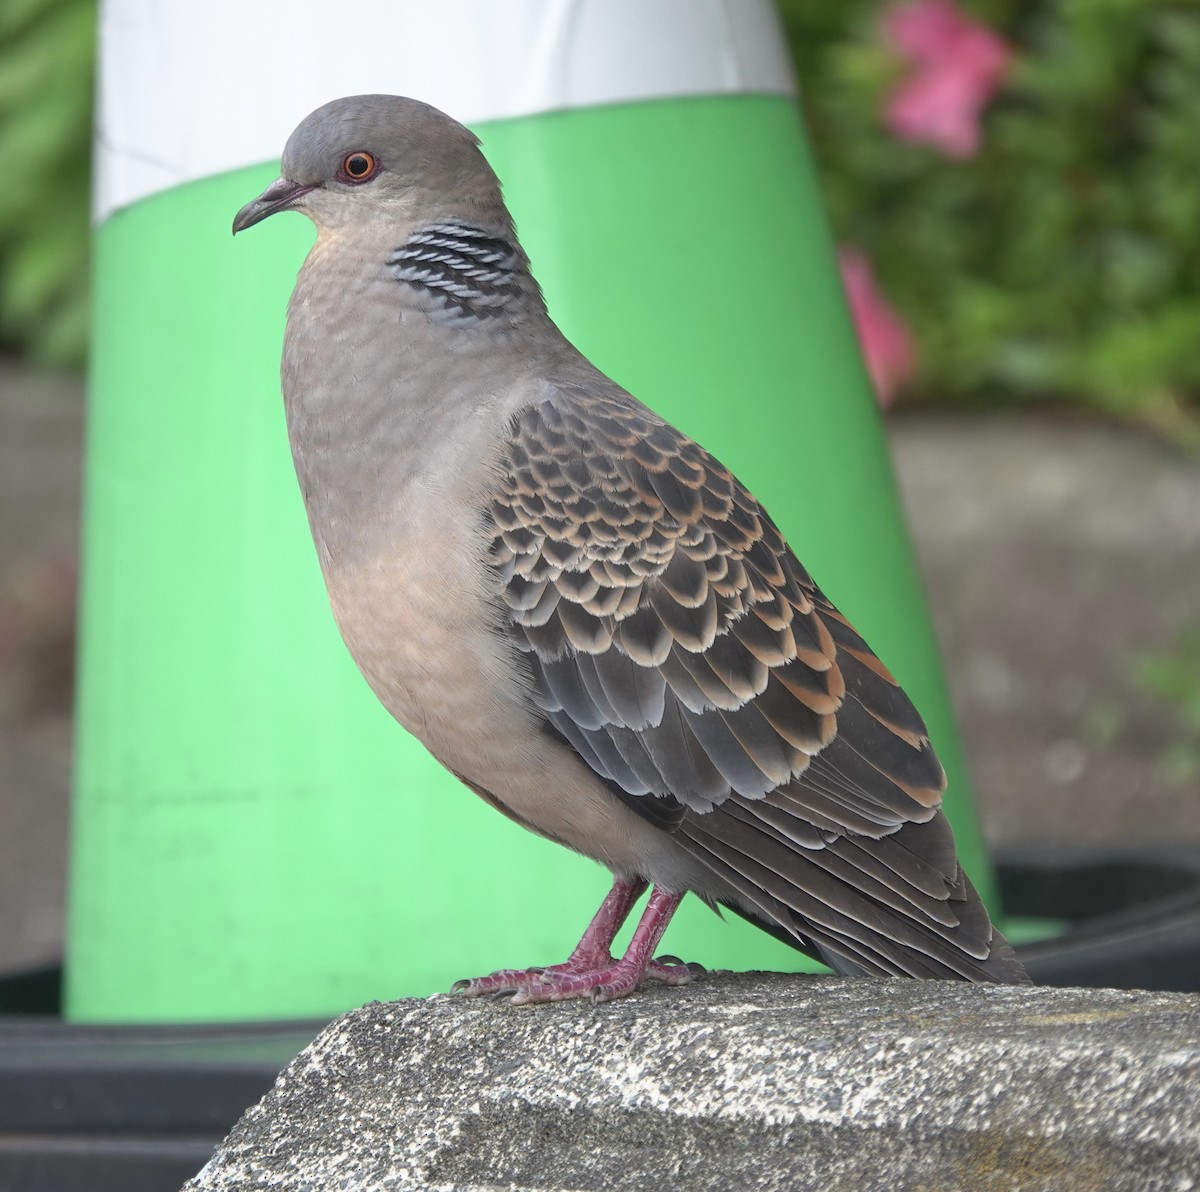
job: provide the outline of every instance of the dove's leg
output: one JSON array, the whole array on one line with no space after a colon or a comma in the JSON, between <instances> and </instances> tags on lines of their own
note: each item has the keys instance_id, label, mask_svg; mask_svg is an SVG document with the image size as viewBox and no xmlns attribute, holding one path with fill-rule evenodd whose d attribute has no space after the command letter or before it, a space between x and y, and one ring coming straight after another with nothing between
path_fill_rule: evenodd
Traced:
<instances>
[{"instance_id":1,"label":"dove's leg","mask_svg":"<svg viewBox=\"0 0 1200 1192\"><path fill-rule=\"evenodd\" d=\"M648 884L644 879L616 879L615 881L567 962L561 967L577 971L584 971L612 962L610 950L615 937Z\"/></svg>"},{"instance_id":2,"label":"dove's leg","mask_svg":"<svg viewBox=\"0 0 1200 1192\"><path fill-rule=\"evenodd\" d=\"M588 996L599 1002L631 993L646 977L669 984L685 984L691 980L694 969L672 958L652 959L653 952L682 897L655 890L622 960L616 962L610 951L614 938L648 883L642 879L617 879L569 959L562 964L519 970L503 970L484 977L456 982L451 992L468 996L496 993L514 993L513 1004L560 1000Z\"/></svg>"}]
</instances>

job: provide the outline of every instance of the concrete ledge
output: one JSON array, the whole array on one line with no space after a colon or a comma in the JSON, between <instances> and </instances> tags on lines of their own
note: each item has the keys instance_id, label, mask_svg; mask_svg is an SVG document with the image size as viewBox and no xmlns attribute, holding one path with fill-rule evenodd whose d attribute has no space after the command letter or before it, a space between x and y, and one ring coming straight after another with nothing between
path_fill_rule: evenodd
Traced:
<instances>
[{"instance_id":1,"label":"concrete ledge","mask_svg":"<svg viewBox=\"0 0 1200 1192\"><path fill-rule=\"evenodd\" d=\"M1191 1189L1200 1186L1200 997L1184 994L975 986L952 983L721 973L685 989L651 988L623 1002L598 1007L577 1003L523 1009L446 997L369 1005L334 1022L284 1071L271 1094L245 1115L188 1192L266 1189L642 1189L666 1182L685 1188L1002 1190Z\"/></svg>"}]
</instances>

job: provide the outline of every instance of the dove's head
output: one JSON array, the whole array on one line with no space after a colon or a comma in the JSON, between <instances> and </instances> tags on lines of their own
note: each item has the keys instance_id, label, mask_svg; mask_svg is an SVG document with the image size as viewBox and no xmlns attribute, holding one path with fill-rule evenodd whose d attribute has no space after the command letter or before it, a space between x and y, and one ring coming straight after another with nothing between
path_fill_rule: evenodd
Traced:
<instances>
[{"instance_id":1,"label":"dove's head","mask_svg":"<svg viewBox=\"0 0 1200 1192\"><path fill-rule=\"evenodd\" d=\"M457 215L485 223L508 223L498 184L471 131L434 107L412 99L385 95L364 95L333 100L311 113L293 132L283 151L281 177L237 213L232 226L235 234L282 210L297 210L310 217L320 230L333 230L359 222L380 220L392 225Z\"/></svg>"}]
</instances>

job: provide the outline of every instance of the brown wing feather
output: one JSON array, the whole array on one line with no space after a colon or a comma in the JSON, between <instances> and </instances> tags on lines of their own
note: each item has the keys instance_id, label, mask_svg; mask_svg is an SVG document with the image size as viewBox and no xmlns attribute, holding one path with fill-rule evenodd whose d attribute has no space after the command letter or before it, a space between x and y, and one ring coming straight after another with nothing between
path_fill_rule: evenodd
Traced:
<instances>
[{"instance_id":1,"label":"brown wing feather","mask_svg":"<svg viewBox=\"0 0 1200 1192\"><path fill-rule=\"evenodd\" d=\"M736 794L752 800L783 791L834 830L888 832L906 820L928 819L945 782L919 717L882 664L815 586L754 498L709 453L629 399L564 388L557 397L524 411L514 427L505 482L496 500L493 562L500 574L514 637L532 659L543 709L551 719L618 743L626 730L641 736L647 748L626 762L642 775L631 795L648 788L702 812ZM657 754L672 775L647 768ZM825 759L805 781L814 758Z\"/></svg>"},{"instance_id":2,"label":"brown wing feather","mask_svg":"<svg viewBox=\"0 0 1200 1192\"><path fill-rule=\"evenodd\" d=\"M948 825L938 811L945 778L919 715L882 663L815 585L757 501L715 458L621 391L561 386L516 419L495 506L492 554L513 639L533 669L535 696L551 727L633 808L667 831L739 894L739 910L853 967L871 972L1005 978L999 956L1004 949L956 862Z\"/></svg>"}]
</instances>

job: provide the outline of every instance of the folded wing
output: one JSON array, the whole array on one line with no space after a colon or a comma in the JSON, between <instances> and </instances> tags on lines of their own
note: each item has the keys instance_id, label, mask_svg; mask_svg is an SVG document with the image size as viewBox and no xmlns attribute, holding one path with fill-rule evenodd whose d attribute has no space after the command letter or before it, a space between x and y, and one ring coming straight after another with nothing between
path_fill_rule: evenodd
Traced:
<instances>
[{"instance_id":1,"label":"folded wing","mask_svg":"<svg viewBox=\"0 0 1200 1192\"><path fill-rule=\"evenodd\" d=\"M532 668L536 698L548 724L625 803L667 832L715 874L731 908L843 971L1010 981L1019 970L958 865L949 826L939 809L945 778L920 717L889 672L813 582L755 498L710 454L617 388L558 385L515 420L493 509L492 563L500 577L508 629Z\"/></svg>"}]
</instances>

